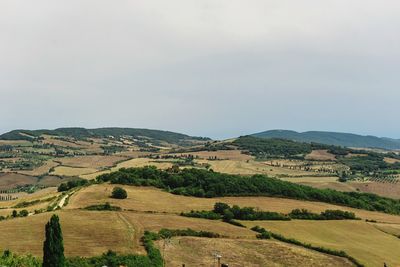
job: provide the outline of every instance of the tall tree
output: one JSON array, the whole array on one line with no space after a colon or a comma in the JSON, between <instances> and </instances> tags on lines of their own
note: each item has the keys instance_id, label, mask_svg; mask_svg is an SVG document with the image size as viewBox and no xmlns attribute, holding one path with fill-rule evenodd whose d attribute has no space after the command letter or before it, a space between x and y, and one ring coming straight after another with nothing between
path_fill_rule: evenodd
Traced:
<instances>
[{"instance_id":1,"label":"tall tree","mask_svg":"<svg viewBox=\"0 0 400 267\"><path fill-rule=\"evenodd\" d=\"M43 256L43 267L65 267L65 259L64 252L63 239L62 232L58 216L54 214L51 218L49 222L46 224L45 229L46 238L44 242L43 251L44 255Z\"/></svg>"}]
</instances>

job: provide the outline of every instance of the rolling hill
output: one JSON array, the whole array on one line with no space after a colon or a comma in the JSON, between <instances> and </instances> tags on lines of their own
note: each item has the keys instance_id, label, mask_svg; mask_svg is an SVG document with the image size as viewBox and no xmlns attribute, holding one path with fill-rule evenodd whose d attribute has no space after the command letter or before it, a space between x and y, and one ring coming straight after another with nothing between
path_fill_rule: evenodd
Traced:
<instances>
[{"instance_id":1,"label":"rolling hill","mask_svg":"<svg viewBox=\"0 0 400 267\"><path fill-rule=\"evenodd\" d=\"M112 136L116 138L125 136L136 137L145 137L174 144L175 143L179 143L179 144L192 141L202 141L209 140L208 138L198 137L194 137L187 135L168 131L154 130L150 129L128 128L111 127L91 129L73 127L69 128L60 128L53 130L44 129L40 130L14 130L0 135L0 140L31 140L42 135L48 135L70 137L78 139L92 138L99 137L99 138Z\"/></svg>"},{"instance_id":2,"label":"rolling hill","mask_svg":"<svg viewBox=\"0 0 400 267\"><path fill-rule=\"evenodd\" d=\"M253 134L253 136L264 138L277 138L288 139L296 141L312 143L311 142L333 145L349 147L366 148L378 148L392 150L400 149L400 139L382 138L374 136L364 136L355 134L347 133L331 132L315 131L299 132L287 130L271 130Z\"/></svg>"}]
</instances>

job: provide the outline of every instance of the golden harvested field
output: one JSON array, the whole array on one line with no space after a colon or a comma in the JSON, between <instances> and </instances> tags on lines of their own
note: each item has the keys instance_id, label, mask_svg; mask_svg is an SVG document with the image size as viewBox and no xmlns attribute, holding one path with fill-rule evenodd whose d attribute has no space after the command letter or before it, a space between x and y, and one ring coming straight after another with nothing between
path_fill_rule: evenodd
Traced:
<instances>
[{"instance_id":1,"label":"golden harvested field","mask_svg":"<svg viewBox=\"0 0 400 267\"><path fill-rule=\"evenodd\" d=\"M333 267L340 266L354 266L348 261L339 257L331 256L298 247L275 241L269 241L237 239L236 240L228 239L212 239L189 237L178 237L172 239L170 243L166 245L164 250L164 242L158 241L159 250L163 251L166 259L167 266L180 266L184 263L188 266L216 266L213 254L217 250L222 256L221 263L225 263L232 267L247 266L251 267L262 266L271 266L275 267L282 266L301 266L308 267L312 262L312 266L329 266Z\"/></svg>"},{"instance_id":2,"label":"golden harvested field","mask_svg":"<svg viewBox=\"0 0 400 267\"><path fill-rule=\"evenodd\" d=\"M199 198L175 195L154 188L146 187L122 186L128 193L128 199L118 200L110 198L111 192L115 185L103 184L100 185L94 185L81 189L71 197L67 209L83 208L90 205L99 204L109 202L114 205L120 206L121 208L144 212L149 211L173 213L179 213L183 211L198 210L211 210L216 202L223 202L234 205L253 207L257 207L261 210L288 213L294 209L299 208L307 209L314 212L321 212L327 209L337 209L351 211L355 213L358 217L365 219L372 219L381 222L396 223L400 223L400 216L362 210L340 206L319 202L303 201L290 199L267 197L234 197L212 198Z\"/></svg>"},{"instance_id":3,"label":"golden harvested field","mask_svg":"<svg viewBox=\"0 0 400 267\"><path fill-rule=\"evenodd\" d=\"M61 163L61 165L70 167L87 168L93 168L98 169L103 168L110 167L114 166L117 162L123 161L127 159L126 157L116 156L80 156L76 157L67 157L56 160Z\"/></svg>"},{"instance_id":4,"label":"golden harvested field","mask_svg":"<svg viewBox=\"0 0 400 267\"><path fill-rule=\"evenodd\" d=\"M33 184L37 182L37 178L33 176L26 175L15 173L0 173L0 189L10 189L14 188L19 185Z\"/></svg>"},{"instance_id":5,"label":"golden harvested field","mask_svg":"<svg viewBox=\"0 0 400 267\"><path fill-rule=\"evenodd\" d=\"M373 225L378 229L386 233L391 234L395 236L396 236L400 237L400 224L396 224L380 223L374 223L371 225Z\"/></svg>"},{"instance_id":6,"label":"golden harvested field","mask_svg":"<svg viewBox=\"0 0 400 267\"><path fill-rule=\"evenodd\" d=\"M323 189L332 189L340 191L347 192L355 191L358 189L350 182L343 183L338 181L337 182L338 177L303 177L301 178L282 178L282 180L284 180L309 186L316 188Z\"/></svg>"},{"instance_id":7,"label":"golden harvested field","mask_svg":"<svg viewBox=\"0 0 400 267\"><path fill-rule=\"evenodd\" d=\"M385 183L369 181L367 182L350 182L349 184L357 189L362 192L372 193L387 197L393 198L396 199L400 199L400 182L395 184L391 183Z\"/></svg>"},{"instance_id":8,"label":"golden harvested field","mask_svg":"<svg viewBox=\"0 0 400 267\"><path fill-rule=\"evenodd\" d=\"M196 160L196 162L204 164L210 164L212 169L217 172L227 173L232 174L251 175L258 174L264 174L272 176L283 175L291 176L292 175L300 176L300 175L304 176L308 176L314 173L304 171L294 170L278 167L269 166L262 162L251 160L249 162L245 161L235 160Z\"/></svg>"},{"instance_id":9,"label":"golden harvested field","mask_svg":"<svg viewBox=\"0 0 400 267\"><path fill-rule=\"evenodd\" d=\"M282 234L286 237L294 238L303 242L338 250L343 250L360 261L367 266L383 266L384 261L390 266L398 266L400 263L400 239L376 229L374 226L362 221L309 221L295 220L293 221L262 221L244 222L242 223L250 227L257 225L261 226L273 232Z\"/></svg>"},{"instance_id":10,"label":"golden harvested field","mask_svg":"<svg viewBox=\"0 0 400 267\"><path fill-rule=\"evenodd\" d=\"M108 170L89 173L83 173L79 175L81 178L88 179L93 179L97 177L97 176L105 173L109 173L112 171L116 171L120 169L121 168L142 167L147 166L155 166L160 169L166 169L172 167L173 165L172 163L166 160L159 160L155 161L154 159L146 158L134 158L136 159L131 159L117 164L117 166L113 167L112 168Z\"/></svg>"},{"instance_id":11,"label":"golden harvested field","mask_svg":"<svg viewBox=\"0 0 400 267\"><path fill-rule=\"evenodd\" d=\"M246 238L255 239L255 233L249 229L235 226L225 223L221 221L191 218L170 214L141 213L125 211L120 213L130 224L135 226L140 231L148 230L149 231L158 231L163 228L176 229L185 229L190 228L197 231L211 231L230 238Z\"/></svg>"},{"instance_id":12,"label":"golden harvested field","mask_svg":"<svg viewBox=\"0 0 400 267\"><path fill-rule=\"evenodd\" d=\"M306 155L305 159L310 160L317 160L328 161L332 161L336 160L336 159L335 155L330 153L326 150L313 150L310 154Z\"/></svg>"},{"instance_id":13,"label":"golden harvested field","mask_svg":"<svg viewBox=\"0 0 400 267\"><path fill-rule=\"evenodd\" d=\"M142 252L142 248L137 250L131 246L133 240L129 240L128 229L124 221L119 218L118 214L113 212L63 211L57 213L60 217L64 238L65 252L66 256L96 256L106 252L109 248L122 253ZM44 229L45 225L51 216L51 213L43 213L43 214L3 221L0 222L0 250L10 249L11 251L22 254L32 254L38 256L42 256L42 250L44 238Z\"/></svg>"},{"instance_id":14,"label":"golden harvested field","mask_svg":"<svg viewBox=\"0 0 400 267\"><path fill-rule=\"evenodd\" d=\"M73 167L59 166L55 168L53 172L51 172L51 175L70 176L78 176L86 174L89 174L97 172L97 169L91 168L81 168Z\"/></svg>"}]
</instances>

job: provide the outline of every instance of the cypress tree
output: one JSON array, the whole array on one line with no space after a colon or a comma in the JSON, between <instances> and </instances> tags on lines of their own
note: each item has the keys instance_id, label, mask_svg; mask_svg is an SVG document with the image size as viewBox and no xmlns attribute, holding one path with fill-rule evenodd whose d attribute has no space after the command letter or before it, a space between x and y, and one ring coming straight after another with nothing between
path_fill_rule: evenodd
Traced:
<instances>
[{"instance_id":1,"label":"cypress tree","mask_svg":"<svg viewBox=\"0 0 400 267\"><path fill-rule=\"evenodd\" d=\"M43 267L64 267L65 265L64 249L63 242L63 238L58 216L54 214L46 225L45 228L45 232L46 238L44 242L43 251L44 255L43 256Z\"/></svg>"}]
</instances>

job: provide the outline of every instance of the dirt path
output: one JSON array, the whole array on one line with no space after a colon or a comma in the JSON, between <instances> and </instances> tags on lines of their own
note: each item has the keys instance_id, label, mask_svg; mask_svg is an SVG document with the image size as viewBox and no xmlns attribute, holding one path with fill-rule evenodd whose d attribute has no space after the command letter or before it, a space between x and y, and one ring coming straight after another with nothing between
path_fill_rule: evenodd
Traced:
<instances>
[{"instance_id":1,"label":"dirt path","mask_svg":"<svg viewBox=\"0 0 400 267\"><path fill-rule=\"evenodd\" d=\"M143 247L141 244L140 239L143 234L142 231L134 227L134 226L122 213L118 212L117 214L119 218L127 227L127 229L129 237L129 247L136 253L140 253L144 251Z\"/></svg>"}]
</instances>

